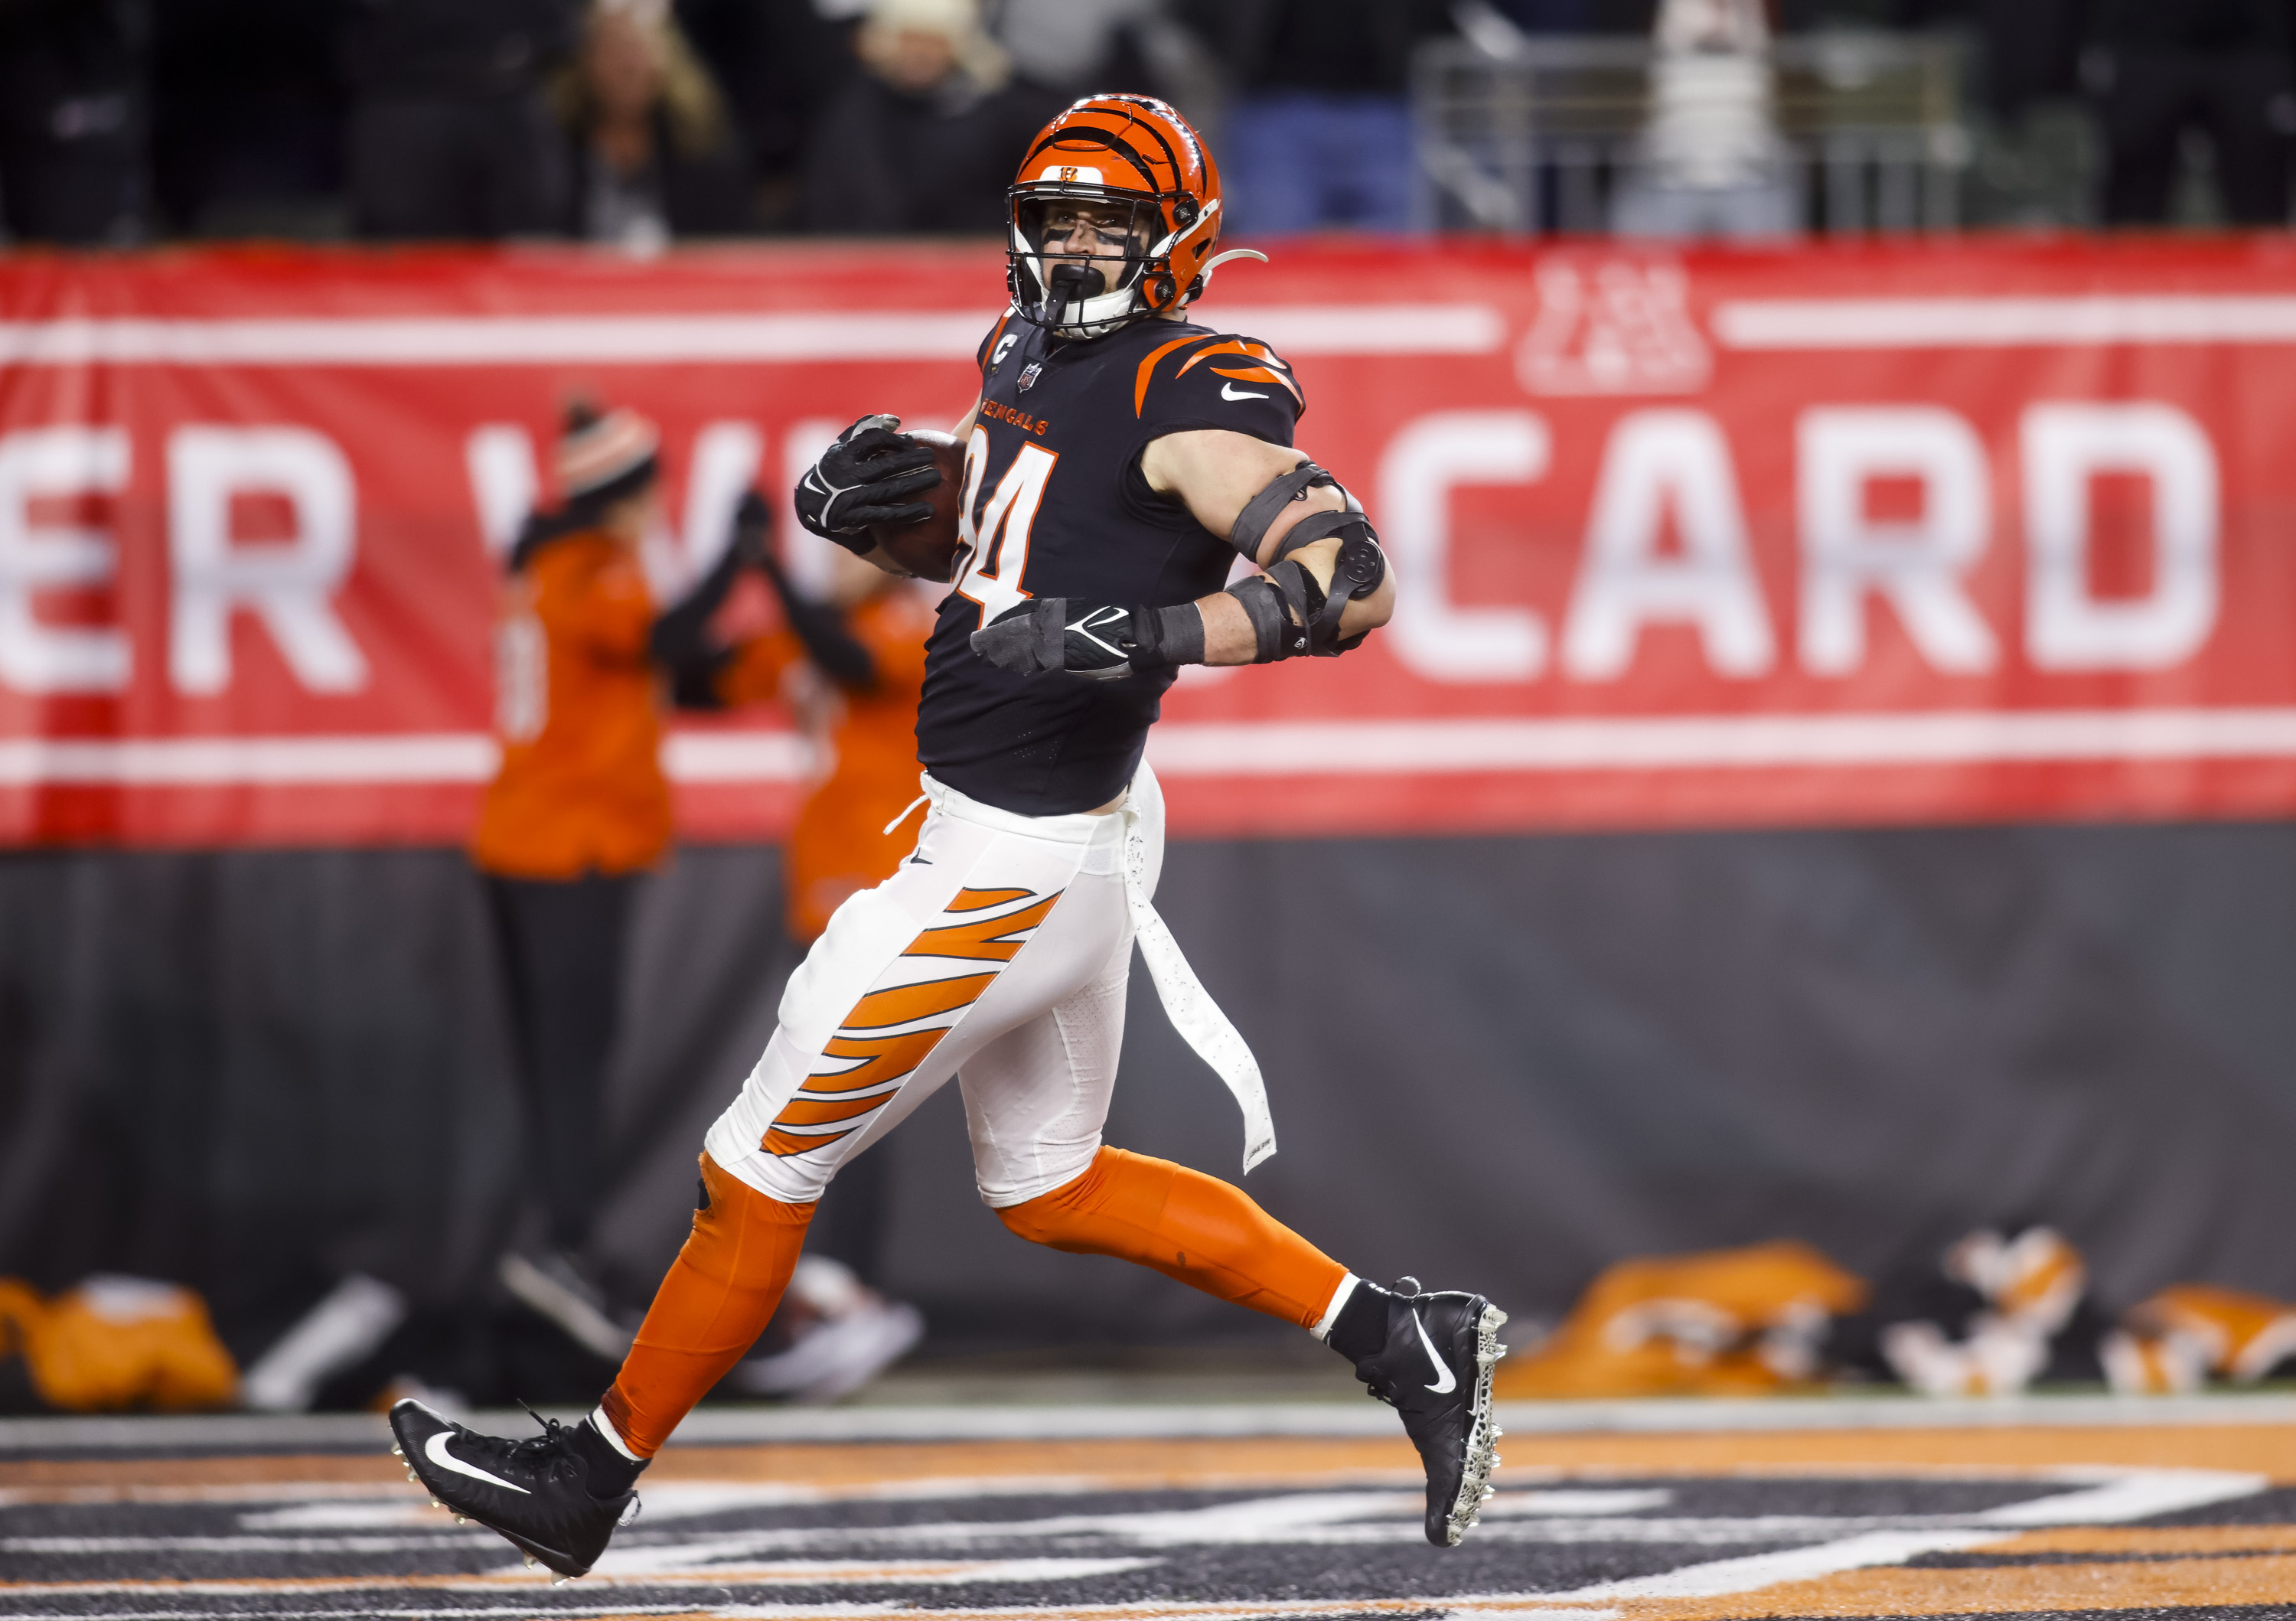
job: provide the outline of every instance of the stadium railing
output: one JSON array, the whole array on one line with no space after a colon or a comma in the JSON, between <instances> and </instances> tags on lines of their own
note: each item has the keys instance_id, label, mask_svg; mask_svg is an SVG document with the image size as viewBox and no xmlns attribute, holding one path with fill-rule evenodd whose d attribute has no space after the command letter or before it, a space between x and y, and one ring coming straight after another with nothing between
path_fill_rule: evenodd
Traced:
<instances>
[{"instance_id":1,"label":"stadium railing","mask_svg":"<svg viewBox=\"0 0 2296 1621\"><path fill-rule=\"evenodd\" d=\"M1431 41L1414 56L1412 96L1417 148L1417 224L1424 230L1487 230L1518 235L1597 233L1610 229L1609 201L1620 182L1645 164L1654 48L1644 39L1588 37L1523 39L1501 55L1466 40ZM1945 232L1960 226L1962 181L1974 148L1963 111L1964 43L1952 36L1843 32L1777 39L1769 52L1775 125L1800 194L1804 227L1828 233Z\"/></svg>"}]
</instances>

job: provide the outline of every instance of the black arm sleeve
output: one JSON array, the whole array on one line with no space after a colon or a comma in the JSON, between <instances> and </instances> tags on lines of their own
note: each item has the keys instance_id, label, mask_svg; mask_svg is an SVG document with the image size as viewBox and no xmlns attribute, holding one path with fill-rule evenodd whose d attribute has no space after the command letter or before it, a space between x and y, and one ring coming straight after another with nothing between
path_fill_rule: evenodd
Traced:
<instances>
[{"instance_id":1,"label":"black arm sleeve","mask_svg":"<svg viewBox=\"0 0 2296 1621\"><path fill-rule=\"evenodd\" d=\"M726 600L745 560L745 548L738 544L729 545L711 569L682 600L656 618L649 634L649 653L655 662L676 670L707 652L706 632L708 622Z\"/></svg>"},{"instance_id":2,"label":"black arm sleeve","mask_svg":"<svg viewBox=\"0 0 2296 1621\"><path fill-rule=\"evenodd\" d=\"M830 604L811 600L796 591L776 558L768 552L761 555L760 565L780 599L791 631L800 640L811 661L842 689L865 692L876 684L874 662L867 649L849 632L840 613Z\"/></svg>"},{"instance_id":3,"label":"black arm sleeve","mask_svg":"<svg viewBox=\"0 0 2296 1621\"><path fill-rule=\"evenodd\" d=\"M684 660L668 666L671 701L677 709L695 711L719 711L727 707L718 687L718 677L736 656L736 650L730 648L701 649Z\"/></svg>"}]
</instances>

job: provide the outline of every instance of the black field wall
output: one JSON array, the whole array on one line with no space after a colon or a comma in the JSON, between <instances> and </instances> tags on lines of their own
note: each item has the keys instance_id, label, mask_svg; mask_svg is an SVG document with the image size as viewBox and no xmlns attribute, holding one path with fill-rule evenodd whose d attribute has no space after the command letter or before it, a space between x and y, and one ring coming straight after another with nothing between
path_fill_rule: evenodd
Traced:
<instances>
[{"instance_id":1,"label":"black field wall","mask_svg":"<svg viewBox=\"0 0 2296 1621\"><path fill-rule=\"evenodd\" d=\"M1359 1272L1480 1289L1526 1316L1556 1316L1599 1266L1622 1257L1799 1236L1866 1273L1978 1222L2050 1220L2087 1251L2109 1308L2172 1281L2214 1281L2296 1298L2296 827L2218 825L1178 844L1168 855L1159 907L1267 1071L1282 1151L1245 1184L1273 1211ZM0 858L0 1270L55 1289L96 1269L177 1278L201 1287L243 1347L346 1270L379 1274L438 1314L479 1310L494 1257L521 1222L519 1138L488 937L475 880L452 851L20 854ZM762 1047L792 954L781 934L776 854L766 848L690 848L652 883L636 922L602 1233L606 1261L639 1296L682 1237L701 1134ZM953 1086L890 1141L885 1276L929 1311L940 1345L1185 1341L1279 1331L1144 1272L1027 1247L976 1203ZM1173 1035L1138 972L1111 1141L1233 1176L1242 1142L1233 1102Z\"/></svg>"}]
</instances>

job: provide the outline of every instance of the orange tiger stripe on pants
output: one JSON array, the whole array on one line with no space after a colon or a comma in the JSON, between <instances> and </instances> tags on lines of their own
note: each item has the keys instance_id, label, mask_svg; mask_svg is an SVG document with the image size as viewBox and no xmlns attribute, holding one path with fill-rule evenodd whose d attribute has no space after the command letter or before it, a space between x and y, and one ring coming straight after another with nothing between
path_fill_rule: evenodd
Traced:
<instances>
[{"instance_id":1,"label":"orange tiger stripe on pants","mask_svg":"<svg viewBox=\"0 0 2296 1621\"><path fill-rule=\"evenodd\" d=\"M800 1085L797 1094L783 1106L758 1146L778 1157L798 1156L829 1145L859 1129L925 1061L996 978L994 970L871 989L856 1003L820 1054L835 1067L812 1071ZM1011 962L1061 897L1056 892L1021 909L921 930L899 960L922 958ZM960 916L1034 898L1026 888L964 889L943 907L944 915ZM930 1027L886 1034L928 1019L940 1021ZM843 1124L841 1132L818 1129Z\"/></svg>"},{"instance_id":2,"label":"orange tiger stripe on pants","mask_svg":"<svg viewBox=\"0 0 2296 1621\"><path fill-rule=\"evenodd\" d=\"M1160 798L1144 765L1134 784L1136 812L1032 818L984 806L936 782L914 856L882 886L846 903L784 994L782 1019L756 1068L707 1137L715 1213L705 1213L633 1353L607 1416L636 1448L658 1446L684 1409L729 1368L771 1313L816 1199L843 1163L950 1079L962 1086L979 1192L1017 1234L1062 1249L1128 1258L1219 1298L1313 1330L1347 1276L1341 1267L1263 1212L1240 1190L1177 1166L1108 1149L1102 1139L1120 1055L1133 933L1126 874L1131 832L1141 834L1149 888L1160 857Z\"/></svg>"}]
</instances>

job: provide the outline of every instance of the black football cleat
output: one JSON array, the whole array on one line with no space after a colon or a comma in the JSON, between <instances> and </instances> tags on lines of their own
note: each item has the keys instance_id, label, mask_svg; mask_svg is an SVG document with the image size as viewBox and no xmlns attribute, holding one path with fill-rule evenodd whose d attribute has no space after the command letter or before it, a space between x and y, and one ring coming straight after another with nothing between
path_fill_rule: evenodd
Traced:
<instances>
[{"instance_id":1,"label":"black football cleat","mask_svg":"<svg viewBox=\"0 0 2296 1621\"><path fill-rule=\"evenodd\" d=\"M388 1417L398 1443L393 1449L440 1506L495 1531L564 1580L586 1574L604 1550L616 1527L637 1513L637 1494L626 1488L594 1496L588 1486L589 1466L573 1443L570 1428L544 1419L545 1434L517 1441L483 1435L452 1422L418 1401L407 1398L394 1404Z\"/></svg>"},{"instance_id":2,"label":"black football cleat","mask_svg":"<svg viewBox=\"0 0 2296 1621\"><path fill-rule=\"evenodd\" d=\"M1427 1478L1425 1535L1437 1547L1456 1546L1478 1521L1480 1506L1490 1494L1488 1479L1500 1461L1494 1448L1500 1434L1492 1419L1492 1385L1495 1364L1506 1350L1496 1336L1508 1316L1481 1296L1455 1291L1421 1292L1417 1280L1406 1278L1387 1301L1386 1344L1355 1367L1373 1396L1395 1406L1422 1458Z\"/></svg>"}]
</instances>

